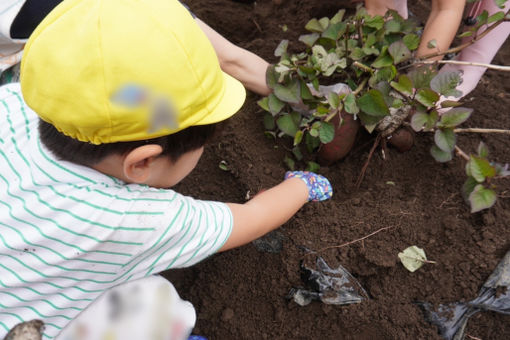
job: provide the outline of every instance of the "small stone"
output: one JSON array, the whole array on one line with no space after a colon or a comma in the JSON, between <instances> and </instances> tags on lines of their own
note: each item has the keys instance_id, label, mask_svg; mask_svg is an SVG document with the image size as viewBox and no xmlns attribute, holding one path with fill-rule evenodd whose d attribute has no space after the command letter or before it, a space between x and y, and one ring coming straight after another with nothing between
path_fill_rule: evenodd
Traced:
<instances>
[{"instance_id":1,"label":"small stone","mask_svg":"<svg viewBox=\"0 0 510 340\"><path fill-rule=\"evenodd\" d=\"M361 202L360 198L353 198L352 201L351 201L354 206L359 206Z\"/></svg>"},{"instance_id":2,"label":"small stone","mask_svg":"<svg viewBox=\"0 0 510 340\"><path fill-rule=\"evenodd\" d=\"M234 311L230 308L225 308L222 313L221 319L226 322L232 319L234 315Z\"/></svg>"}]
</instances>

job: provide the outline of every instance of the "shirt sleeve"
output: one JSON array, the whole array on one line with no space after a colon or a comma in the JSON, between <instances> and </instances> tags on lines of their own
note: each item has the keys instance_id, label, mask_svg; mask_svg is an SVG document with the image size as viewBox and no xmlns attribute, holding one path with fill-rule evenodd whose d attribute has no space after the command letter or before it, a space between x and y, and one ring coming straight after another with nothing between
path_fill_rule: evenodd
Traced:
<instances>
[{"instance_id":1,"label":"shirt sleeve","mask_svg":"<svg viewBox=\"0 0 510 340\"><path fill-rule=\"evenodd\" d=\"M152 194L150 198L144 194L140 196L130 208L130 214L128 218L131 222L123 222L124 225L135 225L139 223L138 227L154 227L152 231L139 232L139 239L143 245L137 250L136 259L123 268L135 272L141 272L145 276L173 268L187 267L203 260L218 251L228 239L232 231L233 223L232 213L225 203L210 201L197 200L169 190L164 199ZM137 212L144 213L134 216Z\"/></svg>"}]
</instances>

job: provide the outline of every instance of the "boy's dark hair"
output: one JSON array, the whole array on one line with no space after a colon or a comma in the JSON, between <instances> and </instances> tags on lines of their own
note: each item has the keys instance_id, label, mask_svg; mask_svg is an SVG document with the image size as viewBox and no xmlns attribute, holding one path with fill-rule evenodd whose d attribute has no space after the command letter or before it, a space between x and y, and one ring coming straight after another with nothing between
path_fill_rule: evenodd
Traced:
<instances>
[{"instance_id":1,"label":"boy's dark hair","mask_svg":"<svg viewBox=\"0 0 510 340\"><path fill-rule=\"evenodd\" d=\"M98 163L106 157L113 154L124 154L140 146L148 144L155 144L160 145L163 149L162 155L166 155L174 162L178 160L182 155L190 151L195 150L205 145L208 140L215 134L218 124L202 125L192 126L173 134L147 140L123 142L109 143L96 145L88 142L82 142L61 133L51 124L39 118L39 132L42 143L59 159L86 166L91 166Z\"/></svg>"}]
</instances>

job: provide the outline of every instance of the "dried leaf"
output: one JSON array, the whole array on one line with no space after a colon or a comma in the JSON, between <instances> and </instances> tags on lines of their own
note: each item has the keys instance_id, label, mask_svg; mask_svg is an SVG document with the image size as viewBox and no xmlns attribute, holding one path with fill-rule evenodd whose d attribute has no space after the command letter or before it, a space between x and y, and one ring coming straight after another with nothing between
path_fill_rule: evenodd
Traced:
<instances>
[{"instance_id":1,"label":"dried leaf","mask_svg":"<svg viewBox=\"0 0 510 340\"><path fill-rule=\"evenodd\" d=\"M424 250L416 246L410 246L403 251L398 254L399 259L406 269L413 272L420 268L427 260Z\"/></svg>"}]
</instances>

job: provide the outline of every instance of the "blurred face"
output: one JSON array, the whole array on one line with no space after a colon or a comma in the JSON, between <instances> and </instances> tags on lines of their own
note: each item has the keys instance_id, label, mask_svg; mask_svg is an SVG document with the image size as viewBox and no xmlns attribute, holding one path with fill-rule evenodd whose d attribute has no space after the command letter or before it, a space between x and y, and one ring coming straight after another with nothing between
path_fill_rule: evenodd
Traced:
<instances>
[{"instance_id":1,"label":"blurred face","mask_svg":"<svg viewBox=\"0 0 510 340\"><path fill-rule=\"evenodd\" d=\"M151 166L151 177L144 183L152 187L161 188L169 188L177 184L188 175L196 166L203 152L204 147L187 152L180 157L176 162L172 162L167 156L160 156L153 160L153 164Z\"/></svg>"}]
</instances>

